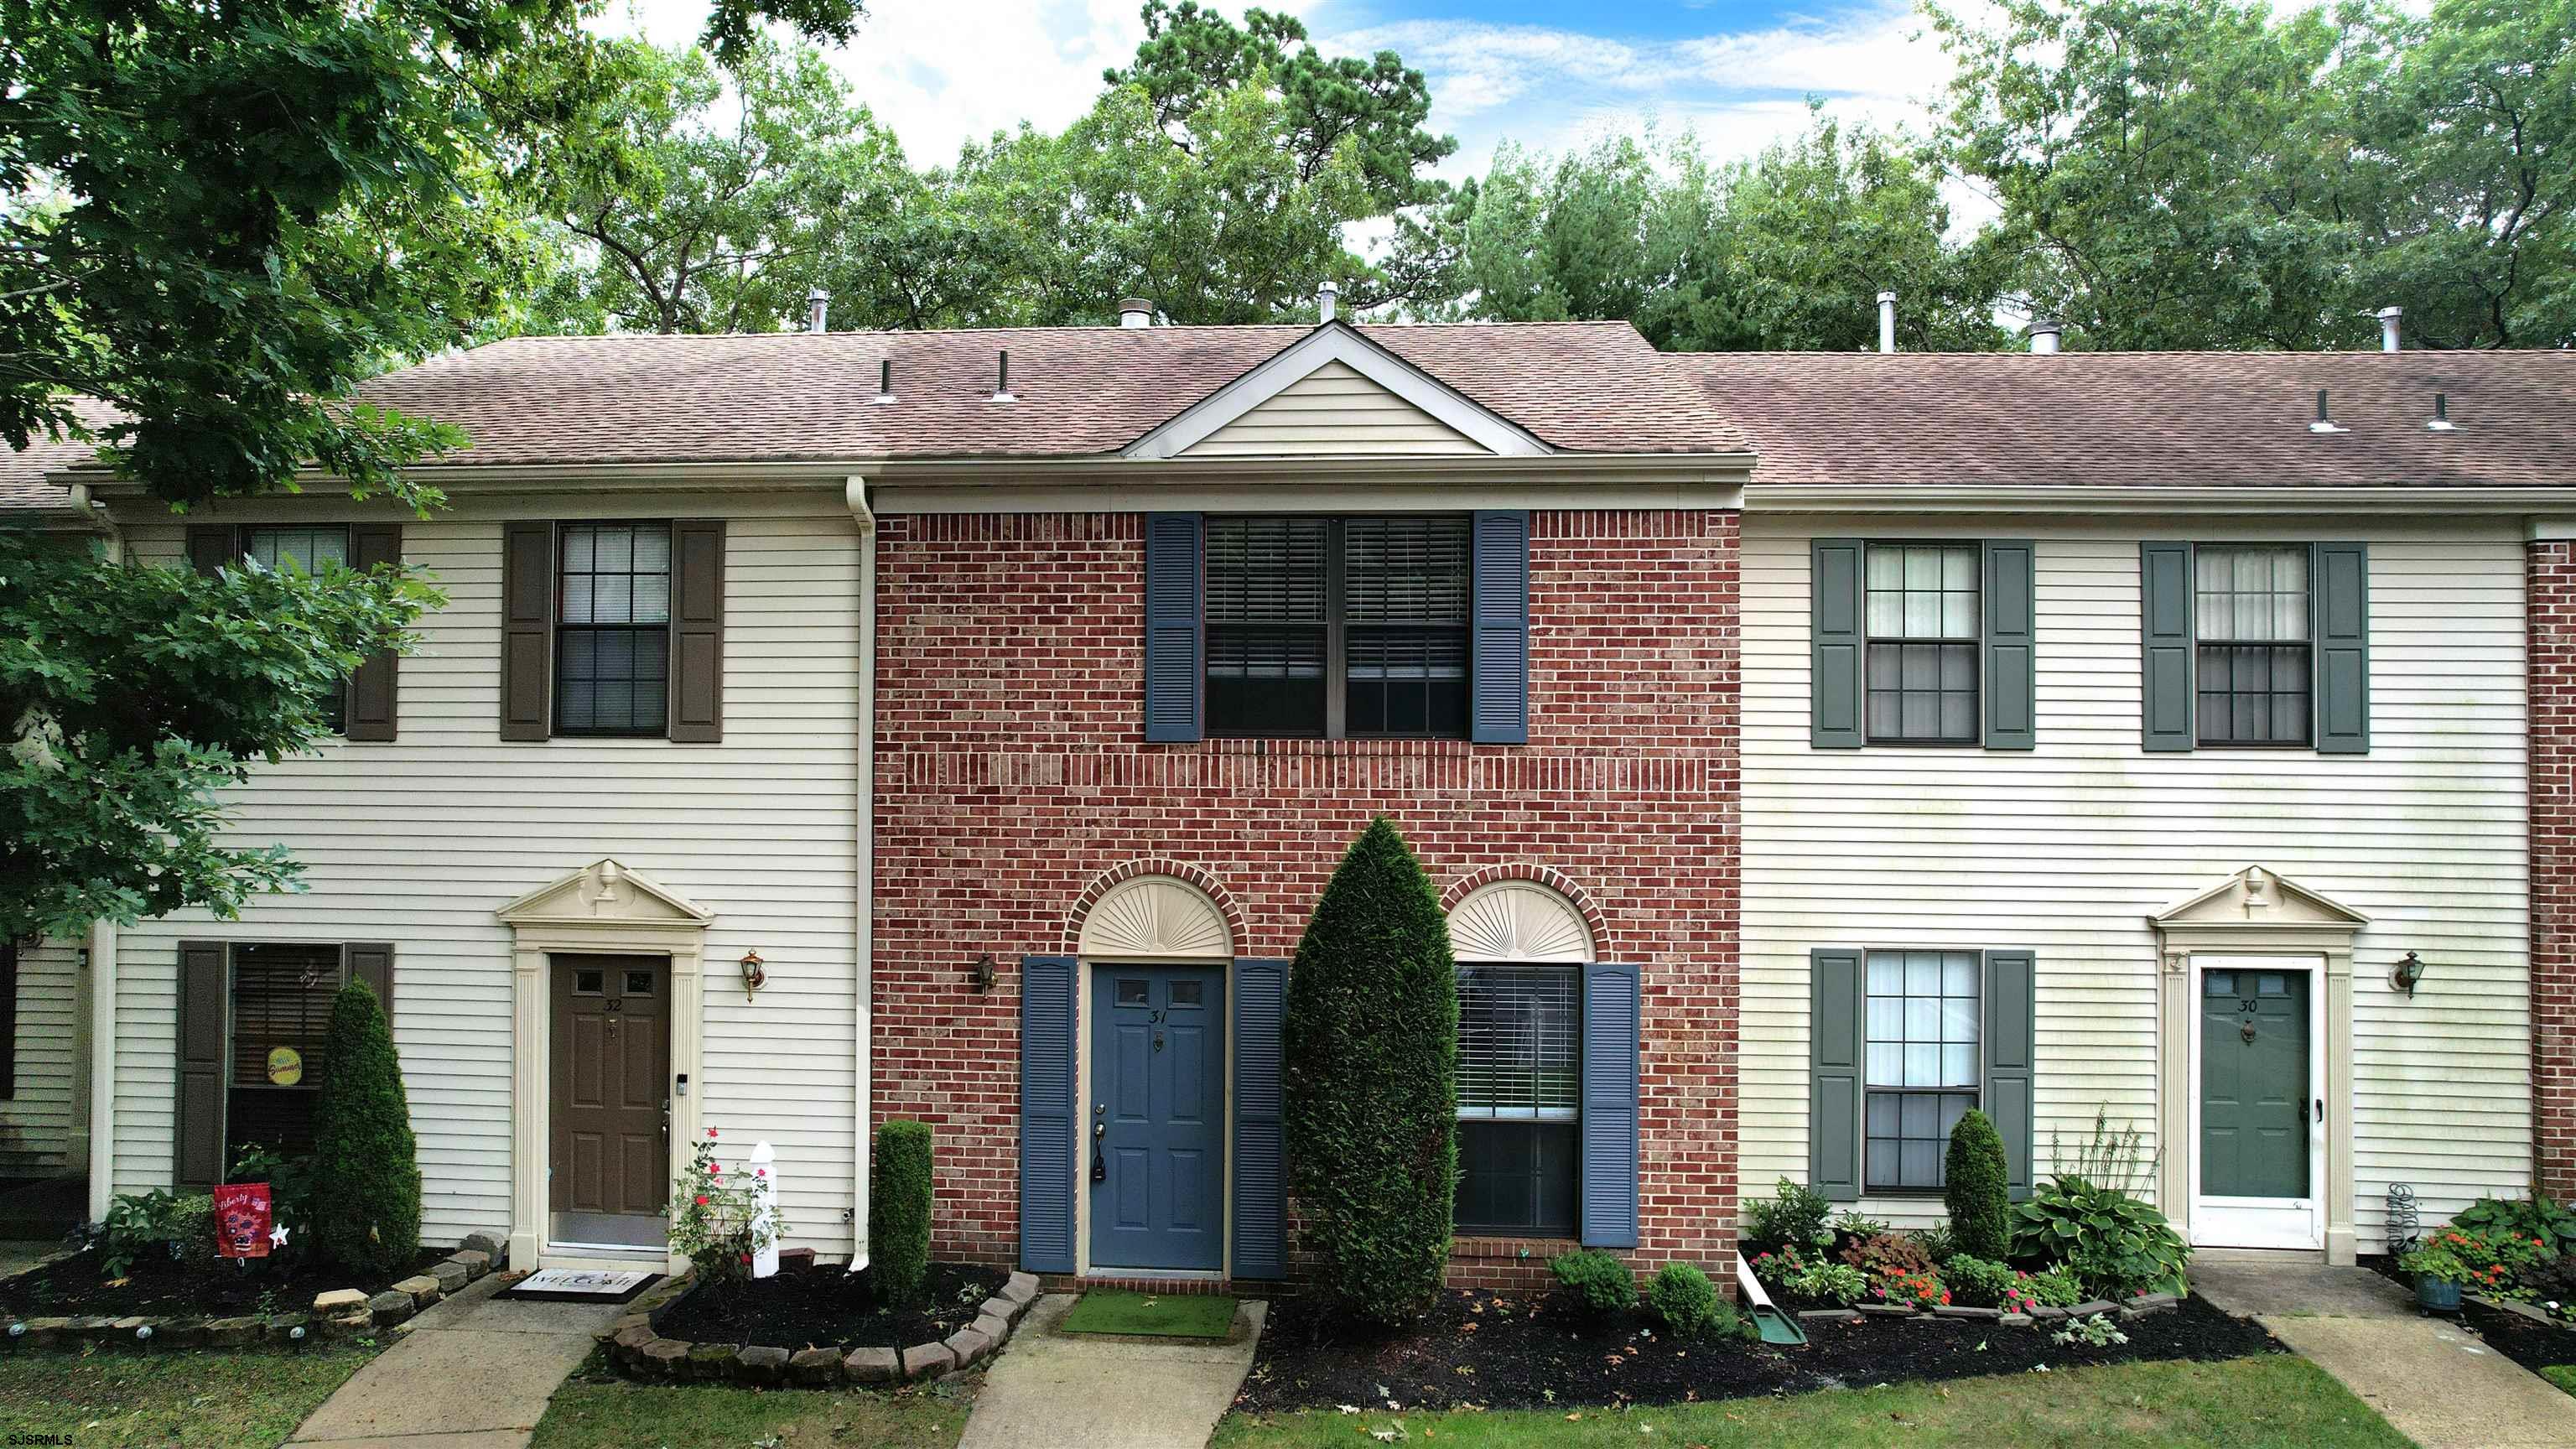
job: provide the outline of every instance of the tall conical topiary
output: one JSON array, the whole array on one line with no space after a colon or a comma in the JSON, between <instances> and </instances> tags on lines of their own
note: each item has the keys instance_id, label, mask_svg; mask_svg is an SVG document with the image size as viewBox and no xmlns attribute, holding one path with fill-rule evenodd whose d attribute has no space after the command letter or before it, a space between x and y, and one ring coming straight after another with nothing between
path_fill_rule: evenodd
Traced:
<instances>
[{"instance_id":1,"label":"tall conical topiary","mask_svg":"<svg viewBox=\"0 0 2576 1449\"><path fill-rule=\"evenodd\" d=\"M1992 1120L1981 1109L1966 1110L1951 1132L1945 1162L1944 1197L1956 1251L1991 1262L2004 1262L2012 1245L2012 1213L2009 1200L2008 1169L2004 1145Z\"/></svg>"},{"instance_id":2,"label":"tall conical topiary","mask_svg":"<svg viewBox=\"0 0 2576 1449\"><path fill-rule=\"evenodd\" d=\"M325 1050L324 1071L315 1110L315 1177L311 1227L319 1250L329 1261L371 1282L409 1266L420 1250L421 1180L398 1058L384 1011L369 986L353 979L335 997Z\"/></svg>"},{"instance_id":3,"label":"tall conical topiary","mask_svg":"<svg viewBox=\"0 0 2576 1449\"><path fill-rule=\"evenodd\" d=\"M1319 1257L1317 1285L1347 1311L1381 1323L1399 1323L1428 1309L1441 1288L1451 1238L1456 1166L1456 984L1445 920L1432 886L1393 823L1378 817L1352 846L1321 896L1294 959L1283 1024L1284 1130L1290 1185L1308 1244Z\"/></svg>"}]
</instances>

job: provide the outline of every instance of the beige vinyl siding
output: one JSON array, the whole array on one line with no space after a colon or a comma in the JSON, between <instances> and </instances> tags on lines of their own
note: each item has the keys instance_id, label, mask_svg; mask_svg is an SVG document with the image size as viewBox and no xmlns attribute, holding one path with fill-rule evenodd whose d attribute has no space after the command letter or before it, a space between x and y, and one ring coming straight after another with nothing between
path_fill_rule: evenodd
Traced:
<instances>
[{"instance_id":1,"label":"beige vinyl siding","mask_svg":"<svg viewBox=\"0 0 2576 1449\"><path fill-rule=\"evenodd\" d=\"M1817 752L1809 747L1809 536L1977 537L1955 521L1753 519L1745 543L1743 1178L1748 1195L1808 1172L1808 951L1815 946L2030 947L2038 953L2037 1149L2045 1172L2052 1132L2083 1139L2099 1106L2156 1141L2156 966L2149 917L2250 864L2271 869L2369 916L2355 955L2356 1218L2365 1252L2376 1250L2389 1182L2411 1183L2432 1219L2482 1194L2525 1190L2530 1162L2522 545L2509 524L2419 528L2354 523L2010 521L1983 532L2036 539L2038 749L2028 752L1882 747ZM2140 538L2208 540L2360 539L2370 544L2371 752L2363 757L2246 749L2149 756L2140 749ZM2432 966L2415 1000L2389 986L2388 972L2411 949ZM1938 1204L1892 1198L1863 1208L1908 1223L1936 1216Z\"/></svg>"},{"instance_id":2,"label":"beige vinyl siding","mask_svg":"<svg viewBox=\"0 0 2576 1449\"><path fill-rule=\"evenodd\" d=\"M48 938L18 949L14 1092L0 1101L0 1176L54 1174L74 1167L81 1156L75 1142L80 1088L77 1026L80 1003L80 947L73 942Z\"/></svg>"},{"instance_id":3,"label":"beige vinyl siding","mask_svg":"<svg viewBox=\"0 0 2576 1449\"><path fill-rule=\"evenodd\" d=\"M517 516L665 517L727 514L724 742L714 746L624 739L497 740L501 520L496 512L405 523L405 556L433 572L450 603L424 623L422 652L401 662L398 743L325 746L318 755L262 770L236 797L235 841L284 840L306 866L310 893L256 902L237 923L186 916L125 931L120 944L116 1186L127 1192L167 1183L171 1161L175 950L183 938L394 941L397 1030L425 1179L425 1234L437 1241L510 1224L511 934L492 914L507 901L609 856L716 912L706 938L702 1116L736 1152L765 1137L777 1147L791 1242L846 1251L853 1171L858 563L856 528L835 494L710 506L710 499L625 499L515 508ZM181 531L154 525L128 531L140 555L176 563ZM753 948L766 960L767 987L747 999L736 961Z\"/></svg>"},{"instance_id":4,"label":"beige vinyl siding","mask_svg":"<svg viewBox=\"0 0 2576 1449\"><path fill-rule=\"evenodd\" d=\"M1184 456L1387 454L1485 454L1488 450L1341 361L1329 361L1184 451Z\"/></svg>"}]
</instances>

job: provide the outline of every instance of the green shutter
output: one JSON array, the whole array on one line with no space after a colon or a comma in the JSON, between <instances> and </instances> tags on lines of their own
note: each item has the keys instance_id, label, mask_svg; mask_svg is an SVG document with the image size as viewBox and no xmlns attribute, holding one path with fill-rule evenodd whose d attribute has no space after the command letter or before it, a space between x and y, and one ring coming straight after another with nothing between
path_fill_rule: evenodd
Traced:
<instances>
[{"instance_id":1,"label":"green shutter","mask_svg":"<svg viewBox=\"0 0 2576 1449\"><path fill-rule=\"evenodd\" d=\"M2035 955L2029 950L2002 950L1985 952L1983 1107L2004 1141L2009 1191L2014 1200L2026 1200L2032 1192L2035 1055Z\"/></svg>"},{"instance_id":2,"label":"green shutter","mask_svg":"<svg viewBox=\"0 0 2576 1449\"><path fill-rule=\"evenodd\" d=\"M2368 566L2366 546L2360 543L2319 543L2312 545L2311 587L2313 616L2315 747L2319 753L2367 753L2369 745L2368 624Z\"/></svg>"},{"instance_id":3,"label":"green shutter","mask_svg":"<svg viewBox=\"0 0 2576 1449\"><path fill-rule=\"evenodd\" d=\"M1988 540L1982 544L1984 744L1987 749L2028 750L2035 747L2035 655L2034 546L2029 540Z\"/></svg>"},{"instance_id":4,"label":"green shutter","mask_svg":"<svg viewBox=\"0 0 2576 1449\"><path fill-rule=\"evenodd\" d=\"M2142 646L2142 747L2149 752L2189 752L2196 741L2196 707L2193 672L2195 649L2193 548L2188 542L2146 542L2141 544Z\"/></svg>"},{"instance_id":5,"label":"green shutter","mask_svg":"<svg viewBox=\"0 0 2576 1449\"><path fill-rule=\"evenodd\" d=\"M1864 742L1863 722L1865 650L1863 627L1863 573L1865 546L1861 540L1820 538L1811 542L1811 746L1821 749L1859 748Z\"/></svg>"},{"instance_id":6,"label":"green shutter","mask_svg":"<svg viewBox=\"0 0 2576 1449\"><path fill-rule=\"evenodd\" d=\"M1812 951L1810 1136L1811 1152L1809 1185L1831 1201L1856 1201L1861 1195L1861 1141L1863 1041L1862 954L1859 950L1822 948Z\"/></svg>"}]
</instances>

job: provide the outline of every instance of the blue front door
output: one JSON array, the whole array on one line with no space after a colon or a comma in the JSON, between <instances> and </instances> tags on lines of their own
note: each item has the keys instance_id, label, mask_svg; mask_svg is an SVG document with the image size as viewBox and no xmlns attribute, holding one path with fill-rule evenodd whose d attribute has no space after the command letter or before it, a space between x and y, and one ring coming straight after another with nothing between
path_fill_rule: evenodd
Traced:
<instances>
[{"instance_id":1,"label":"blue front door","mask_svg":"<svg viewBox=\"0 0 2576 1449\"><path fill-rule=\"evenodd\" d=\"M1220 1269L1223 1263L1225 1082L1224 972L1212 968L1094 966L1089 1121L1090 1260L1094 1269Z\"/></svg>"}]
</instances>

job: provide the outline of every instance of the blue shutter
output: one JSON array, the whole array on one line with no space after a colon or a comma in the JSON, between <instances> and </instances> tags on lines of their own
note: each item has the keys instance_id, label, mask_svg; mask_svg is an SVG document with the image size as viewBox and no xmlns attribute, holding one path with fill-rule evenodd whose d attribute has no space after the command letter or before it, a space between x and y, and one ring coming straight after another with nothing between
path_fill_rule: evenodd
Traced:
<instances>
[{"instance_id":1,"label":"blue shutter","mask_svg":"<svg viewBox=\"0 0 2576 1449\"><path fill-rule=\"evenodd\" d=\"M1862 715L1864 697L1863 570L1865 545L1858 539L1817 538L1811 542L1811 748L1824 749L1860 748L1865 742Z\"/></svg>"},{"instance_id":2,"label":"blue shutter","mask_svg":"<svg viewBox=\"0 0 2576 1449\"><path fill-rule=\"evenodd\" d=\"M1983 578L1984 748L2027 751L2035 747L2035 654L2034 545L2028 540L1987 540L1982 545Z\"/></svg>"},{"instance_id":3,"label":"blue shutter","mask_svg":"<svg viewBox=\"0 0 2576 1449\"><path fill-rule=\"evenodd\" d=\"M1832 1201L1857 1201L1861 1195L1862 1039L1862 952L1851 949L1820 948L1811 951L1810 1187Z\"/></svg>"},{"instance_id":4,"label":"blue shutter","mask_svg":"<svg viewBox=\"0 0 2576 1449\"><path fill-rule=\"evenodd\" d=\"M2312 545L2311 589L2313 614L2315 749L2320 753L2367 753L2369 746L2367 547L2359 543L2319 543Z\"/></svg>"},{"instance_id":5,"label":"blue shutter","mask_svg":"<svg viewBox=\"0 0 2576 1449\"><path fill-rule=\"evenodd\" d=\"M2196 742L2196 701L2194 692L2195 620L2195 582L2192 544L2185 542L2146 542L2141 545L2142 636L2143 677L2142 748L2151 752L2189 752Z\"/></svg>"},{"instance_id":6,"label":"blue shutter","mask_svg":"<svg viewBox=\"0 0 2576 1449\"><path fill-rule=\"evenodd\" d=\"M1075 1099L1076 961L1070 957L1028 957L1022 963L1021 1010L1020 1236L1022 1268L1036 1273L1072 1273L1075 1269L1075 1194L1077 1180L1077 1104Z\"/></svg>"},{"instance_id":7,"label":"blue shutter","mask_svg":"<svg viewBox=\"0 0 2576 1449\"><path fill-rule=\"evenodd\" d=\"M1233 991L1234 1113L1232 1277L1250 1279L1275 1279L1285 1276L1284 1151L1282 1117L1282 1023L1290 962L1244 959L1236 961Z\"/></svg>"},{"instance_id":8,"label":"blue shutter","mask_svg":"<svg viewBox=\"0 0 2576 1449\"><path fill-rule=\"evenodd\" d=\"M1145 741L1160 743L1192 742L1202 738L1201 698L1203 687L1202 579L1203 519L1198 513L1151 513L1145 518Z\"/></svg>"},{"instance_id":9,"label":"blue shutter","mask_svg":"<svg viewBox=\"0 0 2576 1449\"><path fill-rule=\"evenodd\" d=\"M1633 1248L1638 1244L1640 973L1635 965L1595 963L1584 966L1580 1210L1581 1242L1588 1247Z\"/></svg>"},{"instance_id":10,"label":"blue shutter","mask_svg":"<svg viewBox=\"0 0 2576 1449\"><path fill-rule=\"evenodd\" d=\"M1528 740L1528 549L1529 515L1526 510L1484 510L1473 515L1471 706L1471 740L1480 744L1523 744Z\"/></svg>"},{"instance_id":11,"label":"blue shutter","mask_svg":"<svg viewBox=\"0 0 2576 1449\"><path fill-rule=\"evenodd\" d=\"M1996 1126L2006 1149L2008 1190L2015 1201L2027 1199L2032 1193L2035 1053L2035 956L2028 949L1985 952L1983 1108Z\"/></svg>"}]
</instances>

